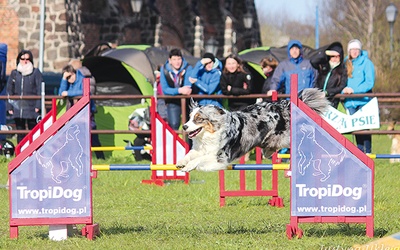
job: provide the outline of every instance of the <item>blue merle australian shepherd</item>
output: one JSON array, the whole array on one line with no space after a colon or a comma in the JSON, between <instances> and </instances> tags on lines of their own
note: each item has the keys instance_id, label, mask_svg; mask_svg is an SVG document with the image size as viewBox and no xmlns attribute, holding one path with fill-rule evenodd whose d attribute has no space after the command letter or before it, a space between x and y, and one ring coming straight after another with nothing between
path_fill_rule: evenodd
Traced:
<instances>
[{"instance_id":1,"label":"blue merle australian shepherd","mask_svg":"<svg viewBox=\"0 0 400 250\"><path fill-rule=\"evenodd\" d=\"M253 104L240 111L231 112L213 105L200 106L195 102L191 101L191 111L189 121L183 125L183 128L193 142L192 148L183 159L178 162L177 166L180 170L188 172L196 169L200 171L214 171L227 169L230 164L256 147L262 148L265 156L269 156L278 149L290 147L290 100L281 100L276 102L264 102ZM327 108L329 103L325 97L324 93L316 89L305 89L299 94L299 98L312 109L321 115Z\"/></svg>"}]
</instances>

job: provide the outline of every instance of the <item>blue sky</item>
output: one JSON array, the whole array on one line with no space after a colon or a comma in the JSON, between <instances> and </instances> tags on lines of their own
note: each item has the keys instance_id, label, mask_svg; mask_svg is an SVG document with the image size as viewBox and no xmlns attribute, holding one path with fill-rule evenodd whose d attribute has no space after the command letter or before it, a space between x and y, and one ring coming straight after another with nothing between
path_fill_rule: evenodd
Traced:
<instances>
[{"instance_id":1,"label":"blue sky","mask_svg":"<svg viewBox=\"0 0 400 250\"><path fill-rule=\"evenodd\" d=\"M273 13L285 11L292 19L300 21L309 20L315 20L315 16L317 3L322 0L255 0L256 10L257 8L258 16L260 17L264 15L268 15L268 13Z\"/></svg>"}]
</instances>

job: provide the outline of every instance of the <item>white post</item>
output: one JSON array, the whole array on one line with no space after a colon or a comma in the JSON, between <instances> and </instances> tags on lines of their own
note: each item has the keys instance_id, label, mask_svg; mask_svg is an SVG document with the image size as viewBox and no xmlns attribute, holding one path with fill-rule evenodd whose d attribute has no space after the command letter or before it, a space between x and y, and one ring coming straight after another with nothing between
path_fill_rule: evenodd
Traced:
<instances>
[{"instance_id":1,"label":"white post","mask_svg":"<svg viewBox=\"0 0 400 250\"><path fill-rule=\"evenodd\" d=\"M161 17L158 17L158 21L155 27L155 34L154 43L154 47L159 47L161 46L160 39L161 41L162 27Z\"/></svg>"},{"instance_id":2,"label":"white post","mask_svg":"<svg viewBox=\"0 0 400 250\"><path fill-rule=\"evenodd\" d=\"M73 235L73 225L49 225L49 239L55 241L59 241L66 240L68 237Z\"/></svg>"},{"instance_id":3,"label":"white post","mask_svg":"<svg viewBox=\"0 0 400 250\"><path fill-rule=\"evenodd\" d=\"M193 55L196 57L201 57L202 50L204 42L203 41L203 26L201 25L201 21L199 16L196 16L196 21L194 37L194 51Z\"/></svg>"},{"instance_id":4,"label":"white post","mask_svg":"<svg viewBox=\"0 0 400 250\"><path fill-rule=\"evenodd\" d=\"M225 23L224 38L224 48L223 57L227 57L228 55L232 53L232 40L233 42L232 35L232 19L228 16L227 15Z\"/></svg>"},{"instance_id":5,"label":"white post","mask_svg":"<svg viewBox=\"0 0 400 250\"><path fill-rule=\"evenodd\" d=\"M44 50L44 36L45 16L45 0L40 0L41 4L40 11L41 11L40 18L40 35L39 54L39 62L38 69L43 73ZM45 106L45 84L46 83L42 82L41 87L42 87L41 98L41 118L43 119L46 113Z\"/></svg>"}]
</instances>

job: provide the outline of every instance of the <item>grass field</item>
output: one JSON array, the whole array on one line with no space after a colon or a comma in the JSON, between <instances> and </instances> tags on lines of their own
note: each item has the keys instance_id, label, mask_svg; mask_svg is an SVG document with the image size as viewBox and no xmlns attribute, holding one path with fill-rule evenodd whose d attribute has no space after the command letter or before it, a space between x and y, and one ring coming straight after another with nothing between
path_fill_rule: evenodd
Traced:
<instances>
[{"instance_id":1,"label":"grass field","mask_svg":"<svg viewBox=\"0 0 400 250\"><path fill-rule=\"evenodd\" d=\"M284 200L285 208L276 208L268 205L268 197L245 197L227 198L225 207L219 208L218 173L191 172L191 184L187 185L180 182L171 182L163 187L139 184L141 180L150 178L150 171L122 172L99 172L98 178L93 180L94 222L100 224L101 235L92 242L81 236L69 237L66 241L56 242L48 240L48 226L19 227L19 239L10 239L8 223L9 218L8 199L8 190L0 188L0 204L4 205L0 212L0 249L348 249L356 244L362 244L400 231L400 197L398 193L400 170L399 164L389 164L387 160L375 160L376 165L375 180L375 238L371 239L365 236L365 224L299 224L305 233L302 239L287 240L285 230L290 218L289 187L289 179L283 177L283 171L279 175L279 191ZM390 142L386 136L373 136L373 153L389 153ZM238 188L238 172L229 170L226 174L227 188ZM0 157L0 184L5 184L7 179L7 160ZM112 158L106 163L117 162L122 163L131 161L133 157L127 158ZM251 184L252 174L249 174L249 188L254 188ZM79 229L84 225L77 225Z\"/></svg>"}]
</instances>

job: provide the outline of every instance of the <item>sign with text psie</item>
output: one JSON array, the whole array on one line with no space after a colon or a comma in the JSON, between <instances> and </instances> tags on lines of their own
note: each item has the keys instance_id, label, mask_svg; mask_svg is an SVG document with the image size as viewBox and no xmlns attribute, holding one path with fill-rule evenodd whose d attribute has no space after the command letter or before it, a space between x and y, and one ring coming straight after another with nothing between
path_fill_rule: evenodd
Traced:
<instances>
[{"instance_id":1,"label":"sign with text psie","mask_svg":"<svg viewBox=\"0 0 400 250\"><path fill-rule=\"evenodd\" d=\"M330 106L327 112L324 113L323 118L333 127L340 133L346 133L354 131L370 129L380 129L380 122L378 102L376 96L365 105L362 108L352 115L345 114Z\"/></svg>"}]
</instances>

